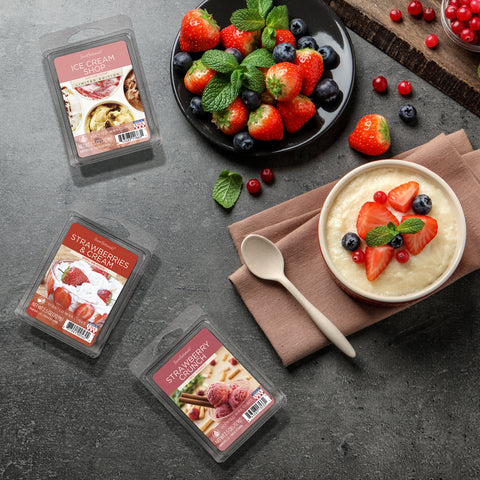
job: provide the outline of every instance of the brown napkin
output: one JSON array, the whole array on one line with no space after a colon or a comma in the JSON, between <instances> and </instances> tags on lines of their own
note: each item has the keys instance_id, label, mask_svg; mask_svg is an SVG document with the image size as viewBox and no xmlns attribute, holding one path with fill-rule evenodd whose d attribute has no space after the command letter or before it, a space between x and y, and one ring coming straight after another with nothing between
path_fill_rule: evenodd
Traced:
<instances>
[{"instance_id":1,"label":"brown napkin","mask_svg":"<svg viewBox=\"0 0 480 480\"><path fill-rule=\"evenodd\" d=\"M407 307L376 307L354 300L337 286L327 269L321 256L317 234L317 224L321 207L334 182L301 195L229 226L229 231L240 255L240 244L247 234L257 233L265 236L277 244L285 258L285 273L301 292L347 335L354 333ZM257 279L243 266L229 277L253 316L276 350L285 366L289 365L329 344L327 340L296 301L277 283ZM442 134L425 144L396 157L424 165L444 178L457 194L465 213L467 226L467 242L465 252L461 262L449 283L479 268L478 246L480 242L480 150L474 151L465 133L463 129L450 135Z\"/></svg>"}]
</instances>

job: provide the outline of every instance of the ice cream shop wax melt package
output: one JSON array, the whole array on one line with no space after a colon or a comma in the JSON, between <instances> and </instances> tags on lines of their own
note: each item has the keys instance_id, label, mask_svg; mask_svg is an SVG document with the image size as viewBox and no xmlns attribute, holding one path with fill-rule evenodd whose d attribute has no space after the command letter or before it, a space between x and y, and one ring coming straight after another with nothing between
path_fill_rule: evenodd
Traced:
<instances>
[{"instance_id":1,"label":"ice cream shop wax melt package","mask_svg":"<svg viewBox=\"0 0 480 480\"><path fill-rule=\"evenodd\" d=\"M128 240L113 233L100 224L76 212L71 212L65 225L42 260L31 284L16 310L17 314L29 324L45 332L94 358L99 356L109 336L116 324L144 270L151 255L151 249L155 246L153 237L135 225L121 221L122 231L128 232Z\"/></svg>"},{"instance_id":2,"label":"ice cream shop wax melt package","mask_svg":"<svg viewBox=\"0 0 480 480\"><path fill-rule=\"evenodd\" d=\"M152 147L159 139L157 123L131 24L130 17L123 15L114 17L44 35L40 40L47 77L71 164L75 166L83 166Z\"/></svg>"},{"instance_id":3,"label":"ice cream shop wax melt package","mask_svg":"<svg viewBox=\"0 0 480 480\"><path fill-rule=\"evenodd\" d=\"M217 462L223 462L232 454L271 417L279 410L285 401L285 395L266 379L230 340L223 335L200 307L192 306L187 309L166 329L157 336L130 364L130 369L178 421L183 425L202 447L208 451ZM179 333L180 339L168 340L174 333Z\"/></svg>"}]
</instances>

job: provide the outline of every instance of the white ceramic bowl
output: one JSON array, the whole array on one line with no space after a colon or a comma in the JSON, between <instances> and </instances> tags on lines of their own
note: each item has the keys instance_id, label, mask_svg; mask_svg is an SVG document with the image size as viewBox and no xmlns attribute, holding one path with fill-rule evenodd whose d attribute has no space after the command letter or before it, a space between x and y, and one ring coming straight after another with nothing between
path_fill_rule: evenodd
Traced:
<instances>
[{"instance_id":1,"label":"white ceramic bowl","mask_svg":"<svg viewBox=\"0 0 480 480\"><path fill-rule=\"evenodd\" d=\"M448 184L438 175L423 166L406 161L389 159L374 161L363 165L351 171L338 181L327 197L321 211L318 227L318 234L321 252L328 268L341 288L355 298L374 304L386 306L399 305L411 302L427 296L441 287L450 277L457 267L463 255L466 239L466 227L464 213L458 198ZM443 272L426 286L407 294L383 294L375 292L375 288L367 290L355 281L355 275L349 275L353 280L340 271L327 248L327 224L332 208L341 192L354 180L366 173L385 167L408 174L425 176L438 189L441 195L445 197L453 209L457 225L456 229L457 233L452 255ZM352 206L353 215L357 216L362 204ZM381 275L387 274L388 268ZM337 242L341 243L341 235ZM348 256L351 252L344 251ZM368 200L373 202L373 197ZM431 216L435 217L432 210ZM394 257L391 262L396 262ZM420 186L420 194L423 187Z\"/></svg>"}]
</instances>

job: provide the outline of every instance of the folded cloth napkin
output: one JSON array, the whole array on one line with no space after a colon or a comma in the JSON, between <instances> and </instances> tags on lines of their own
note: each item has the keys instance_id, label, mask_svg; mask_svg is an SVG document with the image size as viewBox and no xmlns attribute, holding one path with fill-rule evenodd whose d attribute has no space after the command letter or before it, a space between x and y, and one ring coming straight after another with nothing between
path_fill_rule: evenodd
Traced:
<instances>
[{"instance_id":1,"label":"folded cloth napkin","mask_svg":"<svg viewBox=\"0 0 480 480\"><path fill-rule=\"evenodd\" d=\"M355 300L339 288L328 271L321 255L318 242L317 227L321 207L334 182L301 195L229 226L229 231L240 256L240 246L244 237L251 233L261 234L277 244L285 257L285 273L301 292L347 335L354 333L407 307L377 307ZM318 329L298 303L278 283L257 279L244 265L229 277L251 313L277 352L285 367L322 348L330 343ZM425 144L396 157L426 166L446 180L458 196L465 214L467 226L467 241L464 255L449 283L479 268L480 220L480 149L474 152L464 130L448 135L442 134Z\"/></svg>"}]
</instances>

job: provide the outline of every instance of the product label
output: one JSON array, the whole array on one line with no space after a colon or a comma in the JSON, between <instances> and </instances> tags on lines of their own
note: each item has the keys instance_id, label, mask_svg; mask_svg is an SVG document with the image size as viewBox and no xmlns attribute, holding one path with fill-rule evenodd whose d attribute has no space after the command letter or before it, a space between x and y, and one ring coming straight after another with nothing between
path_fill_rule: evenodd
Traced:
<instances>
[{"instance_id":1,"label":"product label","mask_svg":"<svg viewBox=\"0 0 480 480\"><path fill-rule=\"evenodd\" d=\"M124 40L55 58L54 63L66 110L68 115L78 154L81 158L149 140L150 136L141 99L127 46Z\"/></svg>"},{"instance_id":2,"label":"product label","mask_svg":"<svg viewBox=\"0 0 480 480\"><path fill-rule=\"evenodd\" d=\"M153 376L155 383L176 403L178 407L207 437L219 450L224 451L263 414L274 404L273 398L221 343L210 330L204 328L156 372Z\"/></svg>"},{"instance_id":3,"label":"product label","mask_svg":"<svg viewBox=\"0 0 480 480\"><path fill-rule=\"evenodd\" d=\"M43 280L28 307L26 313L85 345L92 345L104 324L108 321L108 316L119 297L126 282L138 260L137 255L80 224L73 223L45 274Z\"/></svg>"}]
</instances>

